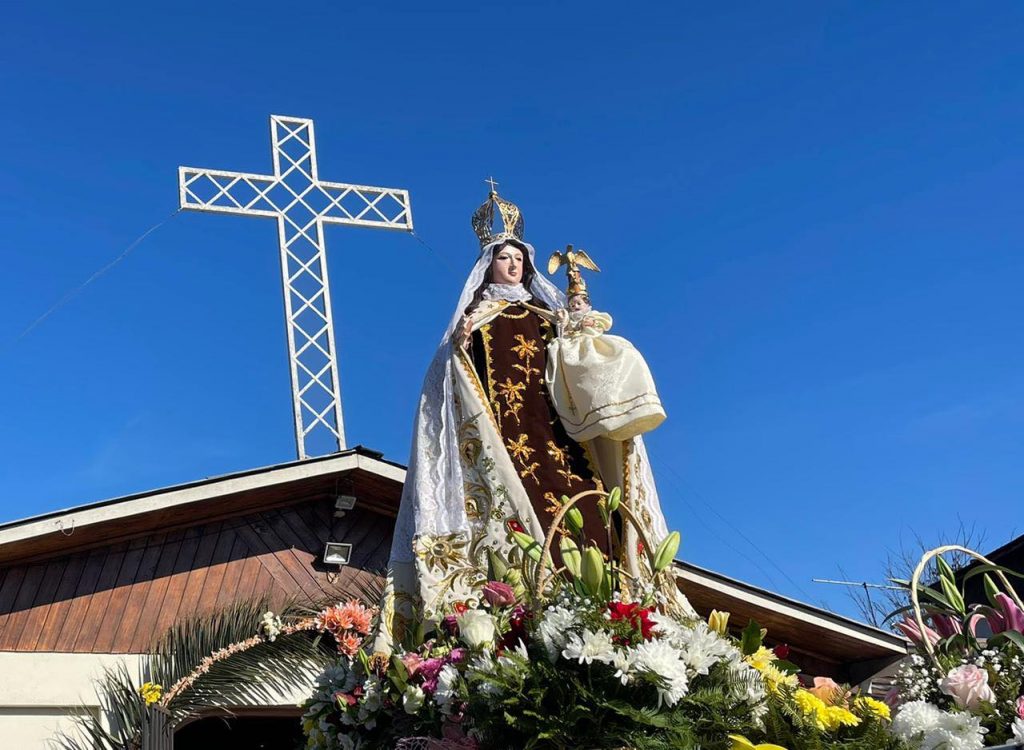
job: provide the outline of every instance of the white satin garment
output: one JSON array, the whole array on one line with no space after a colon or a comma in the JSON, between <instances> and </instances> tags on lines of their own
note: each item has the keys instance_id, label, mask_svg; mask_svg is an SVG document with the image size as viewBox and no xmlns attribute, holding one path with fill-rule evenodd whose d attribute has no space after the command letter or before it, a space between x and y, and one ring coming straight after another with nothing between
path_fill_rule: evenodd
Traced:
<instances>
[{"instance_id":1,"label":"white satin garment","mask_svg":"<svg viewBox=\"0 0 1024 750\"><path fill-rule=\"evenodd\" d=\"M666 416L648 366L639 351L626 339L603 333L612 327L612 317L605 313L591 311L580 316L572 315L560 335L548 344L546 380L552 401L567 432L575 441L586 441L601 438L617 441L626 441L654 429L663 422Z\"/></svg>"}]
</instances>

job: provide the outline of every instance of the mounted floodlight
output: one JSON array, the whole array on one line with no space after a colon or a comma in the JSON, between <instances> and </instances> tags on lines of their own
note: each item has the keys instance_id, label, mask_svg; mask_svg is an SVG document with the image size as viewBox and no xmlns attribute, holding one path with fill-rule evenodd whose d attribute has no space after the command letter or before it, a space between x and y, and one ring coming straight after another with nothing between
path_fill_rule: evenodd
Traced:
<instances>
[{"instance_id":1,"label":"mounted floodlight","mask_svg":"<svg viewBox=\"0 0 1024 750\"><path fill-rule=\"evenodd\" d=\"M340 494L336 497L334 517L340 517L344 516L345 512L353 509L356 502L356 498L354 495L346 494Z\"/></svg>"},{"instance_id":2,"label":"mounted floodlight","mask_svg":"<svg viewBox=\"0 0 1024 750\"><path fill-rule=\"evenodd\" d=\"M324 564L342 566L346 565L350 560L352 549L352 544L348 543L332 542L327 542L324 551L322 558Z\"/></svg>"}]
</instances>

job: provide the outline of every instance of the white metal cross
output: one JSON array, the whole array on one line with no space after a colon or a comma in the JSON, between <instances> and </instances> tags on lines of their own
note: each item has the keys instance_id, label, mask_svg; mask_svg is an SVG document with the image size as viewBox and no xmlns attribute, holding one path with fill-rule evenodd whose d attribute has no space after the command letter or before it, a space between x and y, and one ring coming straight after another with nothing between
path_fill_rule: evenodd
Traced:
<instances>
[{"instance_id":1,"label":"white metal cross","mask_svg":"<svg viewBox=\"0 0 1024 750\"><path fill-rule=\"evenodd\" d=\"M295 434L299 459L346 448L324 237L324 223L413 231L409 191L321 181L318 176L313 120L273 115L270 119L274 174L264 175L184 167L179 168L180 207L184 209L273 218L277 220L291 377Z\"/></svg>"}]
</instances>

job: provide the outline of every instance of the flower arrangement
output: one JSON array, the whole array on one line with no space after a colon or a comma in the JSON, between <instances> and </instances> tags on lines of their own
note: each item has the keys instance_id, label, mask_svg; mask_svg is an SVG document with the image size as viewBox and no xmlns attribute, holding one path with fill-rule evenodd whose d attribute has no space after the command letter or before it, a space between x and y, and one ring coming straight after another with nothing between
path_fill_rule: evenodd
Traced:
<instances>
[{"instance_id":1,"label":"flower arrangement","mask_svg":"<svg viewBox=\"0 0 1024 750\"><path fill-rule=\"evenodd\" d=\"M913 642L917 651L899 671L896 687L887 700L897 708L891 731L919 750L972 750L999 745L1024 745L1024 606L1006 575L1019 575L994 564L972 551L952 544L926 553L909 581L896 581L909 589L913 603L889 616L904 615L895 626ZM978 559L981 564L967 571L960 582L941 555L955 550ZM982 575L988 604L966 605L963 584L976 575ZM934 560L939 578L935 589L919 585L930 560Z\"/></svg>"},{"instance_id":2,"label":"flower arrangement","mask_svg":"<svg viewBox=\"0 0 1024 750\"><path fill-rule=\"evenodd\" d=\"M678 612L664 590L679 542L678 532L653 545L641 536L650 572L645 580L633 579L583 539L579 499L594 494L606 526L616 510L630 524L632 516L615 490L608 494L591 492L564 499L547 538L543 542L515 529L508 532L521 556L514 564L491 550L489 557L489 582L483 587L481 606L452 611L423 638L389 654L357 650L322 675L312 698L306 703L303 721L308 750L362 750L418 748L498 750L528 748L546 750L631 748L637 750L731 749L796 750L827 748L899 748L902 743L888 732L888 706L822 679L802 687L784 649L772 650L764 646L765 631L751 622L738 638L728 635L728 613L713 612L707 621ZM560 563L556 568L550 553L557 537Z\"/></svg>"}]
</instances>

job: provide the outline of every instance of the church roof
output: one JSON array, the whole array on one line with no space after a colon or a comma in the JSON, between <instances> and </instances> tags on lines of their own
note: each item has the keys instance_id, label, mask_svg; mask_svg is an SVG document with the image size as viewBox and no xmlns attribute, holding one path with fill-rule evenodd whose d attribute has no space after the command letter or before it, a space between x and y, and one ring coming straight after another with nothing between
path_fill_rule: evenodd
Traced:
<instances>
[{"instance_id":1,"label":"church roof","mask_svg":"<svg viewBox=\"0 0 1024 750\"><path fill-rule=\"evenodd\" d=\"M359 509L366 510L390 524L396 514L406 471L404 466L384 459L380 453L358 446L339 453L239 472L103 501L0 524L0 571L7 565L40 561L149 534L286 506L311 497L327 500L342 493L357 495ZM697 609L705 615L713 608L731 612L737 626L752 618L767 628L774 643L787 643L797 650L801 664L823 674L832 674L857 682L906 654L906 642L899 636L680 560L676 563L684 591Z\"/></svg>"},{"instance_id":2,"label":"church roof","mask_svg":"<svg viewBox=\"0 0 1024 750\"><path fill-rule=\"evenodd\" d=\"M391 517L396 515L401 486L405 477L405 467L384 459L381 453L358 446L338 453L223 475L159 489L101 501L0 524L0 566L15 560L38 557L139 535L155 528L167 529L233 513L282 505L317 492L338 494L353 489L360 497L360 507Z\"/></svg>"}]
</instances>

